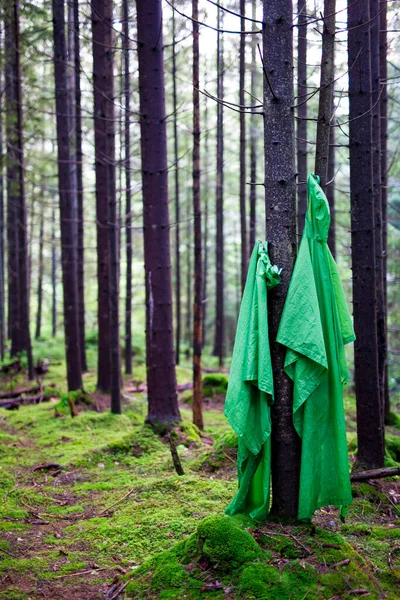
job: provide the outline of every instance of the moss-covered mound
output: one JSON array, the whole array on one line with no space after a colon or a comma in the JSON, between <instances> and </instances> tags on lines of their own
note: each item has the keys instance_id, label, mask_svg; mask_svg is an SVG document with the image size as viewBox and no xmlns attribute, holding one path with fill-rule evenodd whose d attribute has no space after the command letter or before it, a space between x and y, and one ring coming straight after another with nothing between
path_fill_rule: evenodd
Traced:
<instances>
[{"instance_id":1,"label":"moss-covered mound","mask_svg":"<svg viewBox=\"0 0 400 600\"><path fill-rule=\"evenodd\" d=\"M192 600L206 598L219 599L278 600L306 598L310 600L352 597L353 593L367 595L371 598L381 598L383 591L375 576L374 569L360 556L355 547L351 546L338 534L313 526L301 526L283 527L270 523L258 529L246 529L250 523L239 517L211 516L200 522L195 533L169 550L156 556L142 565L136 572L126 589L128 596L137 600L186 598ZM395 599L392 581L385 593L385 597Z\"/></svg>"}]
</instances>

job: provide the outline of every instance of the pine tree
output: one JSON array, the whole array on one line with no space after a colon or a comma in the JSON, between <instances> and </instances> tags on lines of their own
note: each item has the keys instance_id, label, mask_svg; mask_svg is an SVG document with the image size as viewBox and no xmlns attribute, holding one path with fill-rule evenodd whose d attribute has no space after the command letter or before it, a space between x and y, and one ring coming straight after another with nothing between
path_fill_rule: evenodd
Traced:
<instances>
[{"instance_id":1,"label":"pine tree","mask_svg":"<svg viewBox=\"0 0 400 600\"><path fill-rule=\"evenodd\" d=\"M264 23L263 38L265 75L264 82L264 124L266 237L268 241L271 261L282 268L281 283L272 290L269 301L270 323L270 342L274 379L275 402L272 406L272 456L273 514L284 517L297 517L297 508L300 466L300 442L292 422L293 387L291 381L284 373L285 348L275 341L297 251L296 228L296 180L293 107L294 101L293 74L293 55L292 0L264 0Z\"/></svg>"},{"instance_id":2,"label":"pine tree","mask_svg":"<svg viewBox=\"0 0 400 600\"><path fill-rule=\"evenodd\" d=\"M74 162L70 145L70 119L68 107L67 70L67 52L65 28L64 0L52 0L53 14L54 60L55 94L56 100L57 141L58 163L58 178L61 230L61 254L63 285L65 342L66 346L68 390L76 390L82 388L81 366L79 336L77 269L77 242L76 229L74 225L73 184L71 166Z\"/></svg>"},{"instance_id":3,"label":"pine tree","mask_svg":"<svg viewBox=\"0 0 400 600\"><path fill-rule=\"evenodd\" d=\"M349 122L351 219L354 324L356 339L354 346L354 372L357 413L358 454L357 463L364 468L382 467L384 463L384 432L379 391L377 331L376 310L376 251L372 162L372 102L370 24L370 6L348 0L348 54L349 76Z\"/></svg>"},{"instance_id":4,"label":"pine tree","mask_svg":"<svg viewBox=\"0 0 400 600\"><path fill-rule=\"evenodd\" d=\"M169 229L167 148L164 76L162 21L162 0L137 0L137 26L139 73L141 144L143 196L143 211L146 301L146 354L148 401L148 409L147 422L154 425L161 423L167 424L180 420L176 389L175 358L173 343L171 273ZM157 152L152 151L156 146Z\"/></svg>"}]
</instances>

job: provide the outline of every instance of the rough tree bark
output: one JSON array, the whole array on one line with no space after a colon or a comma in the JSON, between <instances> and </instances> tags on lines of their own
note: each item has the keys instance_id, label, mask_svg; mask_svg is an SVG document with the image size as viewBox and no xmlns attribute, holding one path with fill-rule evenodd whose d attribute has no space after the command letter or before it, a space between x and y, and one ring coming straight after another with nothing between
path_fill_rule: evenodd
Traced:
<instances>
[{"instance_id":1,"label":"rough tree bark","mask_svg":"<svg viewBox=\"0 0 400 600\"><path fill-rule=\"evenodd\" d=\"M70 167L73 161L71 154L69 135L70 128L68 106L67 69L67 56L65 27L64 0L52 0L53 14L54 62L57 131L58 168L58 178L61 230L61 252L64 307L64 322L67 368L68 390L76 390L82 388L78 311L77 268L77 248L76 229L73 222L74 216L72 191L73 185Z\"/></svg>"},{"instance_id":2,"label":"rough tree bark","mask_svg":"<svg viewBox=\"0 0 400 600\"><path fill-rule=\"evenodd\" d=\"M44 207L41 207L40 214L40 221L39 244L38 267L37 297L37 309L36 320L35 339L39 338L41 334L42 309L43 289L43 284L44 264L43 257L44 235Z\"/></svg>"},{"instance_id":3,"label":"rough tree bark","mask_svg":"<svg viewBox=\"0 0 400 600\"><path fill-rule=\"evenodd\" d=\"M335 163L336 156L335 139L335 127L333 125L330 127L329 142L328 178L328 182L326 188L326 194L330 209L330 213L331 219L327 242L333 256L336 257L336 229L335 206ZM334 110L334 102L332 102L332 115Z\"/></svg>"},{"instance_id":4,"label":"rough tree bark","mask_svg":"<svg viewBox=\"0 0 400 600\"><path fill-rule=\"evenodd\" d=\"M172 12L172 96L174 115L174 137L175 185L175 314L175 348L176 364L179 366L181 345L181 328L182 312L181 308L182 304L181 299L181 255L180 248L181 242L180 217L179 180L179 150L178 127L178 95L176 87L176 38L175 15L175 9Z\"/></svg>"},{"instance_id":5,"label":"rough tree bark","mask_svg":"<svg viewBox=\"0 0 400 600\"><path fill-rule=\"evenodd\" d=\"M315 172L320 178L320 182L321 188L325 191L328 178L329 144L332 112L332 103L334 83L334 52L336 17L336 0L324 0L324 12L322 42L322 51L320 77L319 104L318 110L317 125L315 166Z\"/></svg>"},{"instance_id":6,"label":"rough tree bark","mask_svg":"<svg viewBox=\"0 0 400 600\"><path fill-rule=\"evenodd\" d=\"M253 184L250 187L250 211L249 234L249 251L251 256L255 243L256 237L256 211L257 189L256 183L257 171L257 136L256 121L257 115L252 115L250 129L250 180ZM256 84L258 68L256 61L257 40L255 35L252 35L251 46L251 85L252 105L256 105ZM256 20L256 0L252 0L252 19ZM256 30L256 23L253 22L253 30Z\"/></svg>"},{"instance_id":7,"label":"rough tree bark","mask_svg":"<svg viewBox=\"0 0 400 600\"><path fill-rule=\"evenodd\" d=\"M303 232L307 207L307 158L308 154L307 143L307 112L308 108L307 97L307 8L305 0L298 0L298 49L297 72L297 97L296 101L298 105L297 112L297 160L298 182L297 190L298 194L297 224L299 237L299 241Z\"/></svg>"},{"instance_id":8,"label":"rough tree bark","mask_svg":"<svg viewBox=\"0 0 400 600\"><path fill-rule=\"evenodd\" d=\"M223 126L223 107L222 103L217 103L217 129L216 194L216 317L214 346L213 355L219 357L219 365L222 366L224 354L224 266L223 213L224 159ZM222 34L218 30L217 37L217 97L222 100L224 93L224 72L223 41ZM217 25L219 30L223 28L223 11L218 7Z\"/></svg>"},{"instance_id":9,"label":"rough tree bark","mask_svg":"<svg viewBox=\"0 0 400 600\"><path fill-rule=\"evenodd\" d=\"M92 12L93 70L94 110L96 190L97 251L98 309L98 353L97 376L97 388L103 392L111 392L110 315L109 282L110 264L108 237L108 193L110 189L109 179L112 171L110 164L115 162L115 157L109 154L107 124L109 119L114 119L113 99L110 97L109 80L112 75L112 28L104 18L107 0L92 0L91 4Z\"/></svg>"},{"instance_id":10,"label":"rough tree bark","mask_svg":"<svg viewBox=\"0 0 400 600\"><path fill-rule=\"evenodd\" d=\"M388 133L387 128L388 117L387 112L388 99L387 86L387 0L381 0L379 7L380 9L380 37L379 41L380 47L379 53L381 86L381 91L379 103L380 107L380 125L381 147L381 191L382 213L382 232L383 254L383 272L384 294L385 320L385 356L386 356L384 372L385 415L389 414L390 408L387 351L387 197L388 175L387 146Z\"/></svg>"},{"instance_id":11,"label":"rough tree bark","mask_svg":"<svg viewBox=\"0 0 400 600\"><path fill-rule=\"evenodd\" d=\"M371 69L372 91L372 149L373 185L375 228L376 274L377 323L378 357L378 364L379 384L382 419L384 423L385 392L384 388L385 380L386 346L385 323L385 307L383 261L383 237L382 214L381 179L381 146L380 107L379 103L380 95L380 61L379 57L380 47L380 36L379 0L369 0L371 25Z\"/></svg>"},{"instance_id":12,"label":"rough tree bark","mask_svg":"<svg viewBox=\"0 0 400 600\"><path fill-rule=\"evenodd\" d=\"M56 337L57 327L57 288L56 290L57 282L57 254L56 237L55 233L56 229L55 227L56 221L56 212L54 206L52 209L52 217L51 221L52 225L51 234L51 271L52 293L52 337Z\"/></svg>"},{"instance_id":13,"label":"rough tree bark","mask_svg":"<svg viewBox=\"0 0 400 600\"><path fill-rule=\"evenodd\" d=\"M193 306L192 299L192 278L193 274L192 269L192 202L189 185L187 188L186 207L186 296L185 335L187 346L185 352L188 360L192 344L193 337L192 324L193 326L192 311ZM190 164L188 164L188 173L190 169Z\"/></svg>"},{"instance_id":14,"label":"rough tree bark","mask_svg":"<svg viewBox=\"0 0 400 600\"><path fill-rule=\"evenodd\" d=\"M264 0L264 19L263 38L265 75L264 82L264 114L265 184L266 229L271 262L282 268L281 283L272 290L269 302L270 341L272 362L274 374L275 402L272 406L272 474L273 496L272 513L278 516L293 518L297 516L300 463L300 441L294 429L292 420L293 386L283 370L286 349L275 341L297 251L296 228L296 181L293 106L294 102L293 73L293 33L292 28L293 8L291 0Z\"/></svg>"},{"instance_id":15,"label":"rough tree bark","mask_svg":"<svg viewBox=\"0 0 400 600\"><path fill-rule=\"evenodd\" d=\"M240 113L240 152L239 158L240 170L240 191L239 195L240 213L241 245L241 287L243 292L246 282L248 257L247 238L246 205L246 129L245 114L242 110ZM239 64L239 105L244 107L245 101L245 63L246 41L245 34L241 32L240 39ZM246 26L245 15L245 0L240 0L240 11L241 17L240 21L241 31L245 31Z\"/></svg>"},{"instance_id":16,"label":"rough tree bark","mask_svg":"<svg viewBox=\"0 0 400 600\"><path fill-rule=\"evenodd\" d=\"M162 28L162 9L161 0L148 0L144 3L140 0L137 3L137 26L139 73L140 115L142 167L146 305L146 355L148 398L148 409L147 422L154 425L158 423L168 424L181 419L177 401L174 346L173 341L171 272L169 229L167 149Z\"/></svg>"},{"instance_id":17,"label":"rough tree bark","mask_svg":"<svg viewBox=\"0 0 400 600\"><path fill-rule=\"evenodd\" d=\"M374 230L375 226L372 165L371 80L370 25L370 13L368 4L348 0L348 31L349 97L349 125L352 257L354 324L356 336L354 351L356 406L357 404L358 465L369 469L384 466L384 430L381 417L379 391L377 330L376 325L376 276L375 272L376 256Z\"/></svg>"},{"instance_id":18,"label":"rough tree bark","mask_svg":"<svg viewBox=\"0 0 400 600\"><path fill-rule=\"evenodd\" d=\"M204 119L204 129L205 133L204 138L204 175L203 179L204 185L203 189L204 205L204 254L203 277L203 304L202 327L202 342L203 348L206 344L206 338L207 328L206 324L207 306L208 300L207 296L208 282L208 262L209 252L208 248L209 230L209 222L208 218L209 204L209 175L208 171L209 165L208 159L209 143L209 133L208 128L209 124L208 115L208 102L206 96L205 100Z\"/></svg>"},{"instance_id":19,"label":"rough tree bark","mask_svg":"<svg viewBox=\"0 0 400 600\"><path fill-rule=\"evenodd\" d=\"M3 115L4 101L3 96L4 84L3 71L0 69L0 88L1 92L0 101L0 358L4 361L6 340L6 325L5 302L5 233L4 190L4 178L3 135L4 119ZM0 31L0 47L3 52L3 35Z\"/></svg>"},{"instance_id":20,"label":"rough tree bark","mask_svg":"<svg viewBox=\"0 0 400 600\"><path fill-rule=\"evenodd\" d=\"M104 391L107 383L111 394L111 411L117 414L121 412L120 403L120 365L118 292L119 272L118 249L118 228L116 186L115 145L114 78L113 69L113 0L92 0L93 52L93 62L95 109L96 195L96 205L104 230L98 238L98 260L101 265L99 271L99 308L108 305L107 325L108 329L107 337L109 341L108 347L100 346L100 315L99 318L99 336L98 387ZM105 375L99 371L103 364L109 372ZM100 189L99 175L105 187ZM101 318L103 326L106 320L103 313ZM107 280L107 288L101 287ZM104 240L106 247L101 246ZM102 239L105 231L105 240Z\"/></svg>"},{"instance_id":21,"label":"rough tree bark","mask_svg":"<svg viewBox=\"0 0 400 600\"><path fill-rule=\"evenodd\" d=\"M82 131L81 88L80 34L79 7L79 0L73 0L74 45L75 103L75 130L76 148L75 152L76 160L76 195L77 207L76 211L77 215L77 269L78 291L79 329L80 339L80 347L82 371L87 371L86 343L85 334L85 297L84 274L84 237L83 170Z\"/></svg>"},{"instance_id":22,"label":"rough tree bark","mask_svg":"<svg viewBox=\"0 0 400 600\"><path fill-rule=\"evenodd\" d=\"M200 113L199 90L199 35L198 12L198 0L192 0L193 48L193 172L193 204L194 226L194 296L193 321L193 423L201 429L204 429L202 410L202 370L201 366L202 344L202 321L203 303L202 290L203 286L202 241L201 206L200 181Z\"/></svg>"},{"instance_id":23,"label":"rough tree bark","mask_svg":"<svg viewBox=\"0 0 400 600\"><path fill-rule=\"evenodd\" d=\"M9 316L11 323L11 354L14 355L19 352L25 350L27 354L28 364L28 375L31 380L34 375L30 332L29 327L28 251L26 205L25 200L23 131L21 70L20 57L19 0L14 0L5 10L6 90L7 138L7 164L8 236L11 243L8 247L9 263L9 288L12 301L16 306L9 306ZM17 286L15 291L10 289L13 285Z\"/></svg>"},{"instance_id":24,"label":"rough tree bark","mask_svg":"<svg viewBox=\"0 0 400 600\"><path fill-rule=\"evenodd\" d=\"M123 0L123 34L122 38L124 57L124 86L125 120L125 159L124 163L125 171L126 202L125 215L126 239L126 290L125 313L125 371L128 375L132 373L132 235L131 196L131 167L130 154L131 150L130 139L130 98L131 94L130 83L130 53L129 30L129 19L128 0Z\"/></svg>"}]
</instances>

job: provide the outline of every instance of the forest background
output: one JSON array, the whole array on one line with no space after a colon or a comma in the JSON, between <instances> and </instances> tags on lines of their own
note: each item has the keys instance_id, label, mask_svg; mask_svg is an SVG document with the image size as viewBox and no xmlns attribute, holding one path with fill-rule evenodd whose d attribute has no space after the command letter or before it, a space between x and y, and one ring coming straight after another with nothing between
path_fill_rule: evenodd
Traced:
<instances>
[{"instance_id":1,"label":"forest background","mask_svg":"<svg viewBox=\"0 0 400 600\"><path fill-rule=\"evenodd\" d=\"M263 99L265 83L261 35L240 35L240 14L245 3L248 31L259 27L264 13L260 2L233 2L219 10L216 2L199 2L199 51L200 185L204 279L202 284L205 435L190 424L194 308L195 240L193 138L193 5L188 1L162 2L170 227L173 322L180 410L184 420L175 445L188 476L177 484L168 449L141 424L146 416L146 307L143 235L143 203L136 3L115 3L112 17L110 2L53 2L53 6L40 2L2 2L6 27L1 29L1 84L0 309L3 402L27 404L25 371L31 368L40 384L39 406L25 406L1 419L4 465L6 542L1 546L7 556L1 572L12 571L11 580L2 579L4 593L16 598L31 594L38 582L55 598L81 598L86 572L91 573L86 595L125 593L125 582L112 589L112 577L128 578L127 592L134 598L159 597L163 587L175 598L191 587L211 586L201 592L218 597L264 598L266 574L255 573L248 555L229 579L233 555L226 558L227 567L214 557L222 550L210 542L215 526L221 539L243 535L239 525L226 519L207 523L190 537L198 520L211 512L222 511L235 490L236 442L221 414L246 267L253 240L265 239L264 148ZM390 479L385 485L355 484L356 505L342 530L333 511L318 516L318 539L298 528L286 528L281 536L294 542L288 546L273 543L271 569L281 569L280 560L294 561L276 597L284 597L300 579L298 568L316 570L306 583L319 599L360 589L378 597L395 597L397 537L386 532L398 524L399 483ZM387 423L386 467L394 467L399 459L398 422L400 384L399 289L400 218L399 171L399 14L397 2L371 3L387 10L387 128L387 342L388 392L392 411ZM327 193L332 206L334 251L350 307L352 297L348 77L346 2L336 1L335 73L330 172ZM84 212L63 219L63 223L74 223L78 254L83 251L83 290L85 342L87 369L83 369L84 396L68 393L74 386L66 369L63 298L69 299L69 288L62 281L60 198L66 189L58 179L68 165L74 179L82 166L82 194L74 190ZM306 153L306 170L297 182L300 195L307 173L314 171L320 77L323 14L330 2L306 2L293 8L295 95L307 94L307 102L296 100L296 136L298 153ZM117 249L114 288L119 305L119 343L101 345L98 332L98 229L108 229L96 214L96 199L115 199ZM79 71L82 159L57 155L66 139L57 134L57 120L65 116L62 103L76 94ZM112 384L103 365L120 344L123 416L108 415ZM188 581L180 563L193 558L193 535L199 544L208 539L214 550L198 562L202 577ZM304 558L317 556L319 544L325 547L321 562L328 557L325 545L339 546L328 559L329 569L346 560L344 576L334 581ZM350 458L354 464L357 449L354 386L349 384L345 398ZM173 553L147 565L132 584L129 570L182 537L190 539L182 555ZM307 14L307 67L303 83L298 79L298 24L301 11ZM115 135L115 155L112 161L96 143L96 132ZM32 340L32 365L17 333L24 330L24 301ZM27 290L17 286L12 261L20 256L27 269ZM101 163L115 167L115 194L107 194L108 181L95 171ZM23 173L24 212L9 216L19 188L12 182ZM103 72L95 69L92 56L112 43L113 67L108 53ZM65 61L66 85L56 107L57 68ZM111 103L97 111L93 104L108 98L106 75L114 86ZM66 60L60 60L60 30L64 29ZM132 514L132 493L146 508ZM223 295L223 320L217 314L218 289ZM216 263L223 251L223 277L218 278ZM69 130L72 151L76 150L78 132ZM63 577L78 574L77 584L66 585ZM47 468L52 469L57 487L48 482ZM358 541L372 522L367 543ZM103 541L117 549L115 562ZM47 535L39 545L34 527ZM35 485L30 489L32 468L37 467ZM131 317L132 339L130 344L126 318ZM348 360L353 373L353 347L349 347ZM265 537L280 535L272 524ZM245 104L245 139L240 135ZM133 350L133 365L130 373L128 347ZM142 532L130 535L132 521ZM36 450L28 456L23 450L25 444ZM22 545L12 558L12 544ZM19 400L7 399L16 389ZM216 236L223 220L223 238ZM97 568L104 569L104 577L97 578ZM59 560L59 545L67 553ZM17 96L10 98L10 81ZM166 558L169 574L161 571ZM264 592L254 591L263 580ZM59 484L63 494L53 494ZM11 113L19 106L20 116Z\"/></svg>"}]
</instances>

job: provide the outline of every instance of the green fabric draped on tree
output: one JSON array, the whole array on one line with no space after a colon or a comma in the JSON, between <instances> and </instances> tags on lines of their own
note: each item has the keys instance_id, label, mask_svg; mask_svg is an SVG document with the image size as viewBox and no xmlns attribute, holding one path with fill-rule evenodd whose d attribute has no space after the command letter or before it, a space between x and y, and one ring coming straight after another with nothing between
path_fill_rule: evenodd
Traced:
<instances>
[{"instance_id":1,"label":"green fabric draped on tree","mask_svg":"<svg viewBox=\"0 0 400 600\"><path fill-rule=\"evenodd\" d=\"M336 264L327 245L330 222L329 206L316 175L308 175L308 206L304 231L287 296L278 333L277 341L287 347L285 371L294 382L293 415L294 426L302 441L298 520L310 520L318 507L330 505L339 506L343 518L352 499L351 491L342 390L349 379L344 346L355 339L352 323ZM258 521L267 518L270 504L271 430L270 406L274 399L272 369L269 345L267 291L279 283L279 268L271 265L266 244L259 243L255 246L250 263L238 323L225 408L225 414L238 436L238 492L225 511L229 514L247 514Z\"/></svg>"},{"instance_id":2,"label":"green fabric draped on tree","mask_svg":"<svg viewBox=\"0 0 400 600\"><path fill-rule=\"evenodd\" d=\"M276 341L288 347L285 363L285 371L294 383L293 418L295 427L302 441L298 520L309 520L317 508L329 505L340 506L342 518L352 499L350 479L342 389L349 379L344 346L355 339L352 323L336 264L328 247L327 242L330 223L330 211L326 197L319 184L319 178L311 173L308 178L308 204L305 227L287 296Z\"/></svg>"},{"instance_id":3,"label":"green fabric draped on tree","mask_svg":"<svg viewBox=\"0 0 400 600\"><path fill-rule=\"evenodd\" d=\"M226 510L227 514L248 514L255 519L264 519L268 515L270 500L270 438L271 428L270 405L273 401L273 377L268 338L267 290L272 288L280 282L279 268L271 265L267 250L267 245L260 242L255 245L249 265L247 279L240 310L225 407L225 414L231 425L238 435L238 470L239 488L237 494Z\"/></svg>"}]
</instances>

